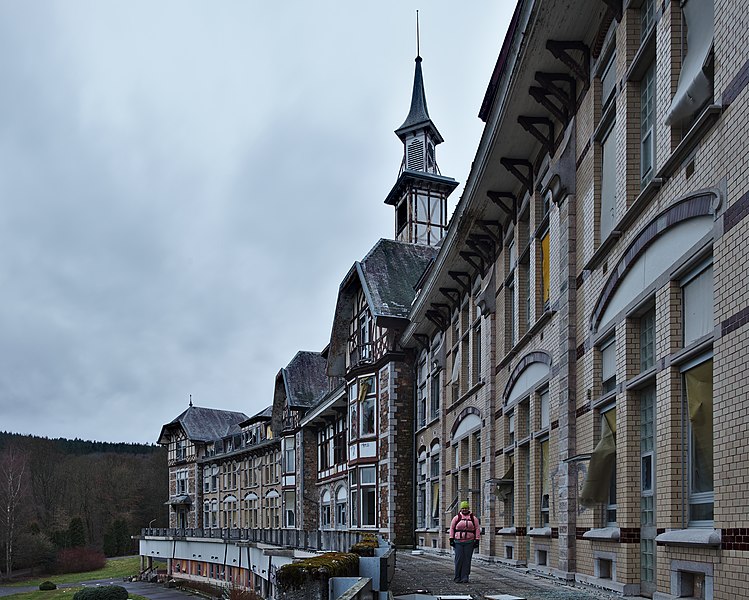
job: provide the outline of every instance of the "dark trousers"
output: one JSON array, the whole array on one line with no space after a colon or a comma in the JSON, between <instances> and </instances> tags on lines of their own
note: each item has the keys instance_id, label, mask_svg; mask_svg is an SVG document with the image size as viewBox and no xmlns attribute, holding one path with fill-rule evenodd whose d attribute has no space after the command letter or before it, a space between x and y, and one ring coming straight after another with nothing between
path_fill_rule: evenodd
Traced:
<instances>
[{"instance_id":1,"label":"dark trousers","mask_svg":"<svg viewBox=\"0 0 749 600\"><path fill-rule=\"evenodd\" d=\"M471 564L474 547L474 540L462 542L456 540L454 546L454 553L455 573L454 580L457 582L468 582L471 568Z\"/></svg>"}]
</instances>

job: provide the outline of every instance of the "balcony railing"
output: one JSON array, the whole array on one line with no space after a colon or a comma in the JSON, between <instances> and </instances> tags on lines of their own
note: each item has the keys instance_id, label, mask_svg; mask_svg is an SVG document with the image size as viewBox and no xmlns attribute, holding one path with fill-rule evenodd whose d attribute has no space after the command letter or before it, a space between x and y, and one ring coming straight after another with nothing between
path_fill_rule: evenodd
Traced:
<instances>
[{"instance_id":1,"label":"balcony railing","mask_svg":"<svg viewBox=\"0 0 749 600\"><path fill-rule=\"evenodd\" d=\"M142 528L141 536L163 537L170 538L200 538L221 539L225 541L263 543L276 546L321 551L329 551L348 552L352 545L361 540L361 534L357 532L331 530L327 531L314 530L308 531L293 529L249 529L227 528Z\"/></svg>"}]
</instances>

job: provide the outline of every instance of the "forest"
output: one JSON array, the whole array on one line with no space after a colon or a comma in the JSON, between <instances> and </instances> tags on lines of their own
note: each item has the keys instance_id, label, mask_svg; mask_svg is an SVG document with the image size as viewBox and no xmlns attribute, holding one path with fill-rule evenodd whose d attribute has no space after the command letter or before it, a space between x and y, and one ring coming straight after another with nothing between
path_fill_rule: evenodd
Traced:
<instances>
[{"instance_id":1,"label":"forest","mask_svg":"<svg viewBox=\"0 0 749 600\"><path fill-rule=\"evenodd\" d=\"M9 577L14 571L31 568L52 571L67 551L73 548L85 548L111 556L137 553L137 543L129 538L151 522L156 526L166 526L168 521L167 507L163 504L168 495L168 473L164 448L153 445L45 438L0 432L0 576Z\"/></svg>"}]
</instances>

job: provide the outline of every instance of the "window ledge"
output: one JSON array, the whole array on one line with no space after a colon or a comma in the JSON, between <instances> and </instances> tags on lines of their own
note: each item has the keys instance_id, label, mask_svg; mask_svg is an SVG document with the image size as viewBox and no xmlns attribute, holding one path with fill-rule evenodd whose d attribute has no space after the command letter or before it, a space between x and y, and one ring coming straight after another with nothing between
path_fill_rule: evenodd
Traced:
<instances>
[{"instance_id":1,"label":"window ledge","mask_svg":"<svg viewBox=\"0 0 749 600\"><path fill-rule=\"evenodd\" d=\"M508 535L515 536L517 533L517 528L515 527L504 527L506 528L502 528L497 531L497 535Z\"/></svg>"},{"instance_id":2,"label":"window ledge","mask_svg":"<svg viewBox=\"0 0 749 600\"><path fill-rule=\"evenodd\" d=\"M691 152L711 128L722 112L722 106L718 104L713 104L707 106L684 137L665 162L658 173L659 178L668 178L679 168L682 162Z\"/></svg>"},{"instance_id":3,"label":"window ledge","mask_svg":"<svg viewBox=\"0 0 749 600\"><path fill-rule=\"evenodd\" d=\"M596 409L611 402L614 402L617 394L618 385L614 390L610 391L596 399L592 404L592 409Z\"/></svg>"},{"instance_id":4,"label":"window ledge","mask_svg":"<svg viewBox=\"0 0 749 600\"><path fill-rule=\"evenodd\" d=\"M641 388L654 382L657 370L656 366L653 366L637 375L626 382L625 389L628 390Z\"/></svg>"},{"instance_id":5,"label":"window ledge","mask_svg":"<svg viewBox=\"0 0 749 600\"><path fill-rule=\"evenodd\" d=\"M620 538L620 528L616 527L606 527L604 528L599 528L591 529L583 534L583 538L592 540L601 541L618 542Z\"/></svg>"},{"instance_id":6,"label":"window ledge","mask_svg":"<svg viewBox=\"0 0 749 600\"><path fill-rule=\"evenodd\" d=\"M690 528L667 531L656 536L656 542L660 544L679 546L720 546L721 540L721 534L719 530L708 528Z\"/></svg>"},{"instance_id":7,"label":"window ledge","mask_svg":"<svg viewBox=\"0 0 749 600\"><path fill-rule=\"evenodd\" d=\"M625 81L640 81L650 65L655 60L656 50L656 46L655 35L657 27L653 26L650 30L641 44L633 59L625 76Z\"/></svg>"},{"instance_id":8,"label":"window ledge","mask_svg":"<svg viewBox=\"0 0 749 600\"><path fill-rule=\"evenodd\" d=\"M538 537L551 537L551 527L537 527L535 528L531 528L528 533L529 536Z\"/></svg>"}]
</instances>

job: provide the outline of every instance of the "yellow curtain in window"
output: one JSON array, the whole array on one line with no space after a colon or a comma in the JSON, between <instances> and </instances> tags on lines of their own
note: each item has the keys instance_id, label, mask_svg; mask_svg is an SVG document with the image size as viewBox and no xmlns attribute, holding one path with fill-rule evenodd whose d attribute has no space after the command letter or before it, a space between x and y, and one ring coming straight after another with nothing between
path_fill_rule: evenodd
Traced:
<instances>
[{"instance_id":1,"label":"yellow curtain in window","mask_svg":"<svg viewBox=\"0 0 749 600\"><path fill-rule=\"evenodd\" d=\"M580 504L588 507L607 502L616 460L616 410L612 409L603 414L601 439L595 448L591 457L585 481L580 496Z\"/></svg>"},{"instance_id":2,"label":"yellow curtain in window","mask_svg":"<svg viewBox=\"0 0 749 600\"><path fill-rule=\"evenodd\" d=\"M548 232L541 238L541 245L542 289L542 299L544 304L549 301L550 279L549 250L549 236Z\"/></svg>"},{"instance_id":3,"label":"yellow curtain in window","mask_svg":"<svg viewBox=\"0 0 749 600\"><path fill-rule=\"evenodd\" d=\"M432 501L432 518L437 519L439 515L439 482L435 481L431 485Z\"/></svg>"},{"instance_id":4,"label":"yellow curtain in window","mask_svg":"<svg viewBox=\"0 0 749 600\"><path fill-rule=\"evenodd\" d=\"M691 430L691 466L692 478L691 487L693 492L709 492L713 489L713 362L711 359L685 372L685 379L688 408Z\"/></svg>"},{"instance_id":5,"label":"yellow curtain in window","mask_svg":"<svg viewBox=\"0 0 749 600\"><path fill-rule=\"evenodd\" d=\"M367 395L369 386L368 381L368 380L364 379L360 384L358 399L359 403L363 402Z\"/></svg>"}]
</instances>

